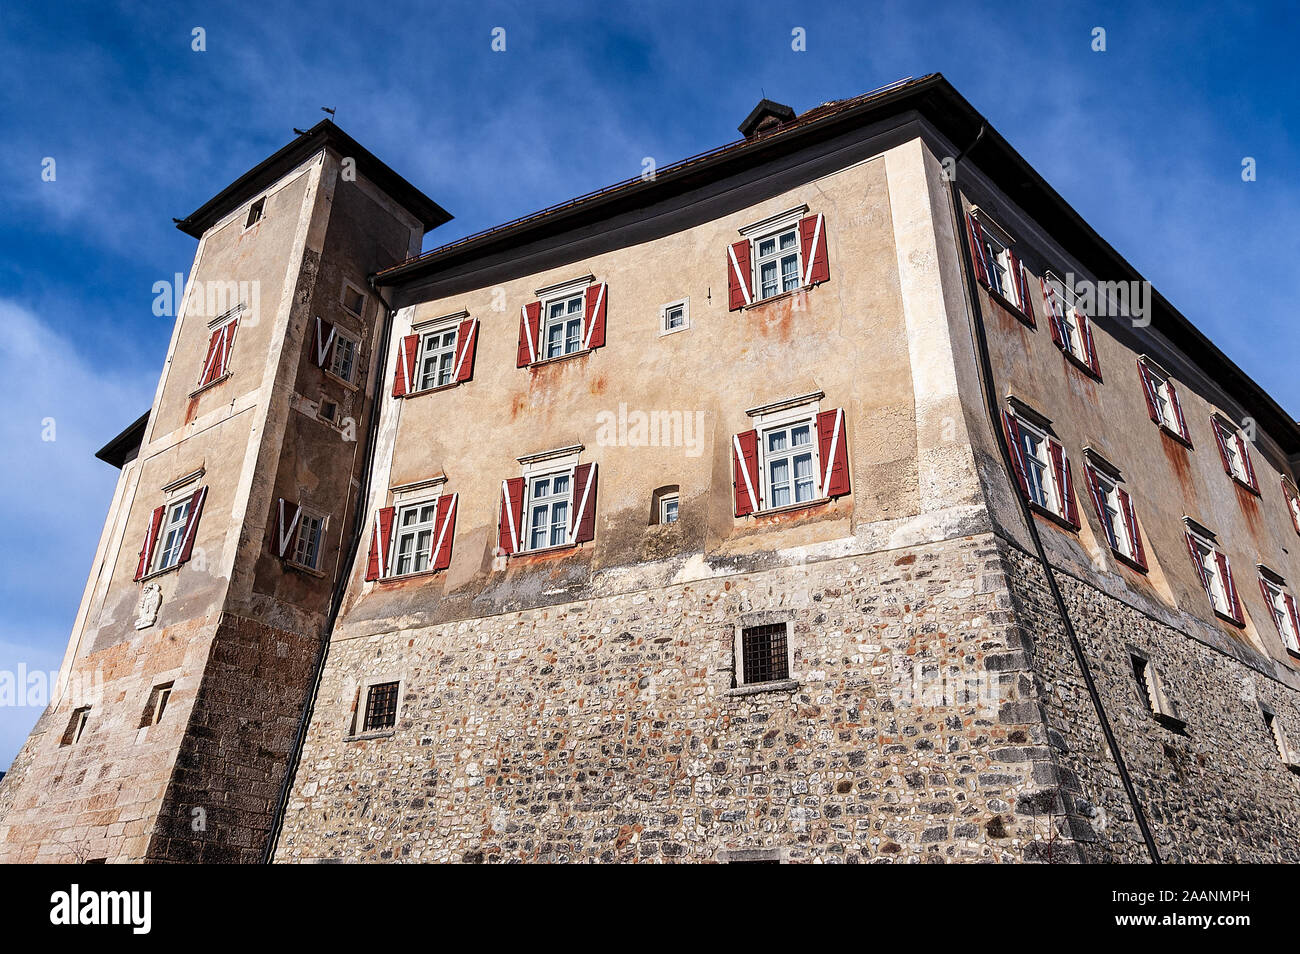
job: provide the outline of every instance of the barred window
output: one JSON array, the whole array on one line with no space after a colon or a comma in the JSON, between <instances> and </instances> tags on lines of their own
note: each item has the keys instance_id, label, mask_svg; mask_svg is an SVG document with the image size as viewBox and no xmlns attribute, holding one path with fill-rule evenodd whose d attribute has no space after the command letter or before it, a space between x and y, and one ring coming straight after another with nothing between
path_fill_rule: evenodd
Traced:
<instances>
[{"instance_id":1,"label":"barred window","mask_svg":"<svg viewBox=\"0 0 1300 954\"><path fill-rule=\"evenodd\" d=\"M373 731L391 728L395 725L399 682L373 684L368 690L363 731Z\"/></svg>"},{"instance_id":2,"label":"barred window","mask_svg":"<svg viewBox=\"0 0 1300 954\"><path fill-rule=\"evenodd\" d=\"M744 684L751 684L789 679L789 666L786 623L776 623L747 627L742 630L742 675Z\"/></svg>"}]
</instances>

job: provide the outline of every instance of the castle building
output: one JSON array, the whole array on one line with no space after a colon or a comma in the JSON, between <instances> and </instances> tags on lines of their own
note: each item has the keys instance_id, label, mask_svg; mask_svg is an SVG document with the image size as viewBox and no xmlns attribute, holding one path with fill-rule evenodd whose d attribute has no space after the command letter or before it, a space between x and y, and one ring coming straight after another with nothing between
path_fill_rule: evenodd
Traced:
<instances>
[{"instance_id":1,"label":"castle building","mask_svg":"<svg viewBox=\"0 0 1300 954\"><path fill-rule=\"evenodd\" d=\"M100 453L122 471L53 700L0 786L0 861L471 862L1296 861L1300 824L1300 626L1300 427L1079 217L948 82L934 74L801 113L764 99L741 125L742 140L421 254L422 237L450 216L329 121L301 135L179 224L200 243L152 409Z\"/></svg>"}]
</instances>

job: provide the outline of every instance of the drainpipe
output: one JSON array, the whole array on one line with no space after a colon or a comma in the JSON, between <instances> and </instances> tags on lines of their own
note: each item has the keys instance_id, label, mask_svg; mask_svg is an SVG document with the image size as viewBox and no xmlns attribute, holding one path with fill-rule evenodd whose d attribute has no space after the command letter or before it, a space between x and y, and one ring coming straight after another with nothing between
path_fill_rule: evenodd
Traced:
<instances>
[{"instance_id":1,"label":"drainpipe","mask_svg":"<svg viewBox=\"0 0 1300 954\"><path fill-rule=\"evenodd\" d=\"M1095 682L1091 667L1075 629L1042 541L1036 519L1023 495L1016 492L1024 521L1028 528L1037 558L1041 564L1075 658L1084 678L1089 696L1100 723L1152 863L1161 864L1159 852L1129 773ZM962 220L962 203L955 170L963 158L979 144L986 132L986 126L982 124L977 137L955 158L953 175L950 181L950 202L955 234L962 258L965 287L985 404L1002 460L1012 487L1016 486L1010 452L1000 420L1001 409L997 399L985 325L978 295L974 267Z\"/></svg>"},{"instance_id":2,"label":"drainpipe","mask_svg":"<svg viewBox=\"0 0 1300 954\"><path fill-rule=\"evenodd\" d=\"M383 404L382 393L383 371L396 312L380 293L372 275L367 278L370 289L383 306L384 318L377 353L376 372L373 376L374 392L353 520L353 532L333 590L329 609L316 659L312 685L296 730L293 745L261 862L268 865L273 862L294 781L305 743L306 732L317 700L334 629L358 550L367 525L366 519L374 454Z\"/></svg>"}]
</instances>

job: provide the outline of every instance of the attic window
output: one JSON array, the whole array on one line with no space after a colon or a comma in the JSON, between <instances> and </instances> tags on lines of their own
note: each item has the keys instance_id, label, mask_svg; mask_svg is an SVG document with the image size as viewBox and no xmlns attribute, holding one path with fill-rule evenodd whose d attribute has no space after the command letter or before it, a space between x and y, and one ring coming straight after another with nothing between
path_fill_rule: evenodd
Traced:
<instances>
[{"instance_id":1,"label":"attic window","mask_svg":"<svg viewBox=\"0 0 1300 954\"><path fill-rule=\"evenodd\" d=\"M245 226L246 230L262 220L264 213L265 197L261 197L251 204Z\"/></svg>"}]
</instances>

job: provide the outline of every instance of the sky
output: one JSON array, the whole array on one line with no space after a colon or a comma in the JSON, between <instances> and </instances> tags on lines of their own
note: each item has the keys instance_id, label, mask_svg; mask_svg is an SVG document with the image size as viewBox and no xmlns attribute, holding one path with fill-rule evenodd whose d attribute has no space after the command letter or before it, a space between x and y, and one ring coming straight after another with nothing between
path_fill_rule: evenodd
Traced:
<instances>
[{"instance_id":1,"label":"sky","mask_svg":"<svg viewBox=\"0 0 1300 954\"><path fill-rule=\"evenodd\" d=\"M736 126L763 95L802 110L906 78L940 71L1113 246L1290 413L1300 413L1300 331L1290 311L1291 284L1300 255L1300 94L1294 60L1300 5L1262 3L1247 11L1218 3L1139 4L938 2L540 2L128 4L9 1L0 8L0 389L6 408L0 431L0 674L58 669L118 474L92 454L150 406L168 345L172 319L153 315L154 284L190 270L197 243L172 225L334 107L338 124L456 217L424 239L428 248L637 174L647 156L660 166L738 138ZM39 693L0 703L0 768L8 765L42 709ZM496 29L504 29L505 51L492 50ZM1246 158L1254 159L1255 180L1242 180Z\"/></svg>"}]
</instances>

